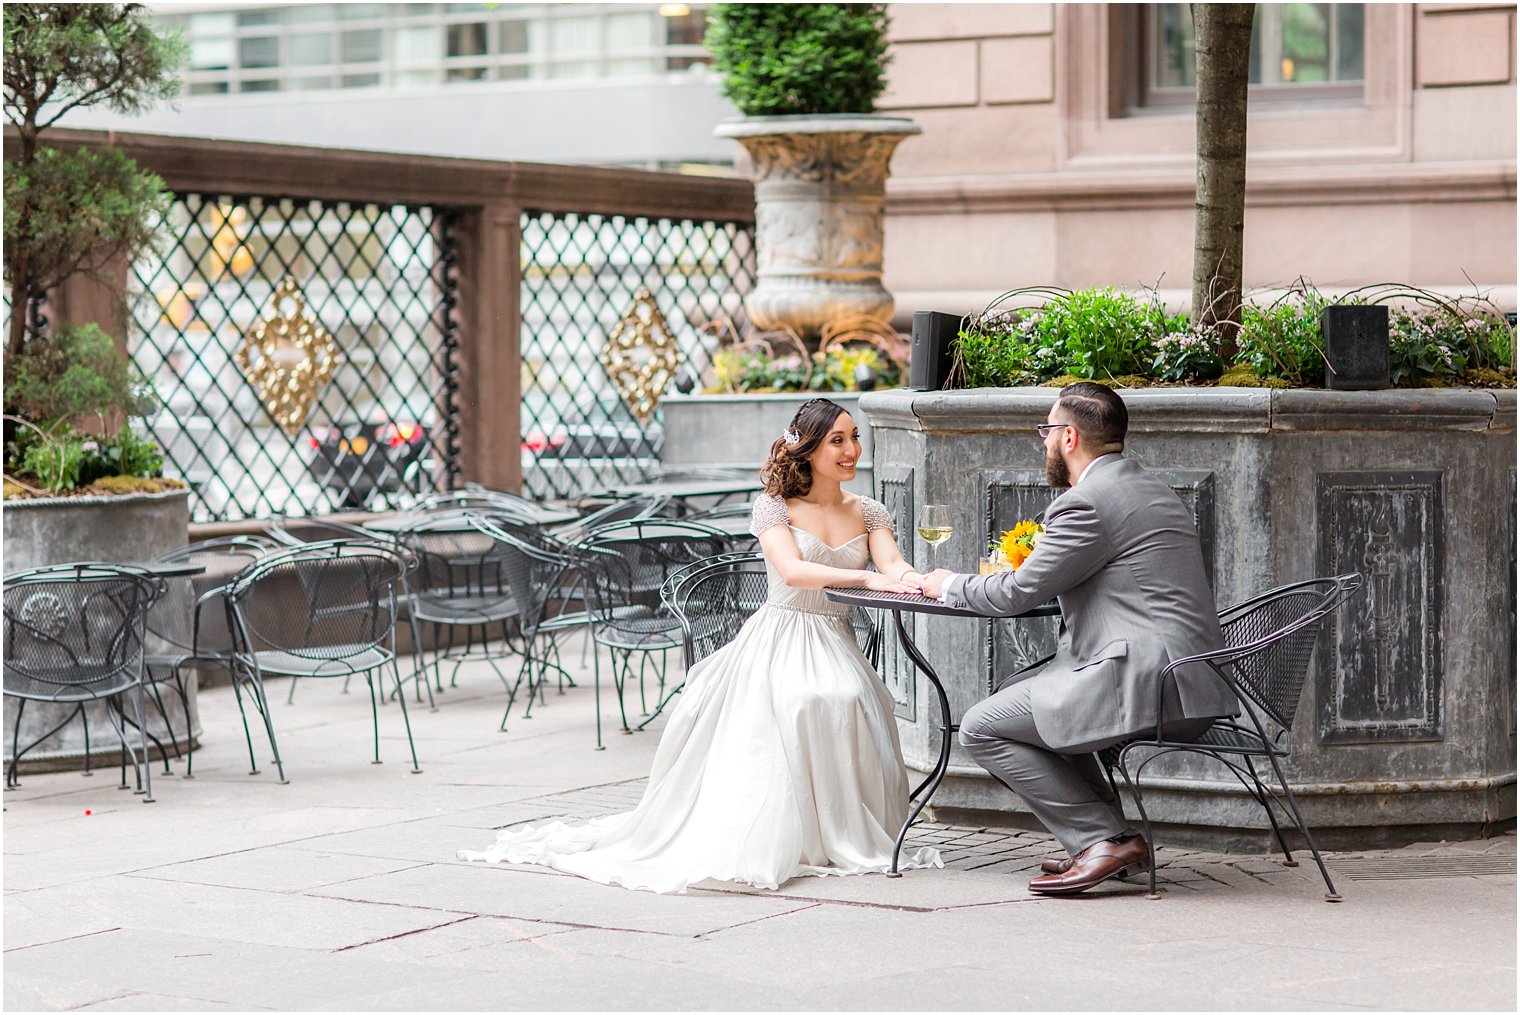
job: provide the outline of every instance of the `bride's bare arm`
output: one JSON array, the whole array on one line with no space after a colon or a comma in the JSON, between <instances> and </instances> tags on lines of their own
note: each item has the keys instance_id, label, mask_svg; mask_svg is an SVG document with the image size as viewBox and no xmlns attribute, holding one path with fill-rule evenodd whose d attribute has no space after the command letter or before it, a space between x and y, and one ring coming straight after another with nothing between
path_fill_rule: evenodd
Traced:
<instances>
[{"instance_id":1,"label":"bride's bare arm","mask_svg":"<svg viewBox=\"0 0 1520 1015\"><path fill-rule=\"evenodd\" d=\"M880 573L896 579L907 584L914 590L918 590L922 575L906 562L895 539L892 529L885 527L878 527L872 531L868 537L868 543L872 560Z\"/></svg>"},{"instance_id":2,"label":"bride's bare arm","mask_svg":"<svg viewBox=\"0 0 1520 1015\"><path fill-rule=\"evenodd\" d=\"M917 591L917 586L899 581L896 577L883 572L837 568L804 560L796 544L795 537L786 525L775 525L759 533L759 540L766 557L789 586L797 588L818 589L833 586L863 586L879 591L902 592Z\"/></svg>"}]
</instances>

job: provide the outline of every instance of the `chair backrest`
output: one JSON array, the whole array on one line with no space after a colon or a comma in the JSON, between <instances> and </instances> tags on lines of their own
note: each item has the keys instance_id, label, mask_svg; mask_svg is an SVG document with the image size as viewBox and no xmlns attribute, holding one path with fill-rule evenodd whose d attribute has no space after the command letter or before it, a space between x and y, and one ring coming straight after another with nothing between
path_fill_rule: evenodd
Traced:
<instances>
[{"instance_id":1,"label":"chair backrest","mask_svg":"<svg viewBox=\"0 0 1520 1015\"><path fill-rule=\"evenodd\" d=\"M309 659L336 659L355 655L388 642L393 633L396 614L396 589L407 569L407 558L396 549L382 543L341 540L308 544L270 554L244 570L224 591L232 607L238 651L276 649Z\"/></svg>"},{"instance_id":2,"label":"chair backrest","mask_svg":"<svg viewBox=\"0 0 1520 1015\"><path fill-rule=\"evenodd\" d=\"M506 581L519 611L519 624L531 635L542 618L545 608L553 597L563 596L570 575L578 570L575 555L566 547L547 537L537 527L515 523L509 515L470 513L470 521L478 531L496 541L504 568ZM539 546L536 540L546 537L550 542Z\"/></svg>"},{"instance_id":3,"label":"chair backrest","mask_svg":"<svg viewBox=\"0 0 1520 1015\"><path fill-rule=\"evenodd\" d=\"M673 517L676 506L668 497L635 497L619 500L598 509L573 522L556 528L554 532L562 540L569 543L580 543L595 529L616 522L662 517Z\"/></svg>"},{"instance_id":4,"label":"chair backrest","mask_svg":"<svg viewBox=\"0 0 1520 1015\"><path fill-rule=\"evenodd\" d=\"M139 569L96 563L79 563L36 568L3 576L4 647L3 652L4 692L15 696L58 701L80 701L112 695L137 684L141 678L146 613L163 592L162 580Z\"/></svg>"},{"instance_id":5,"label":"chair backrest","mask_svg":"<svg viewBox=\"0 0 1520 1015\"><path fill-rule=\"evenodd\" d=\"M470 525L471 510L450 509L434 511L419 517L417 527L398 534L398 542L417 559L417 571L410 584L412 591L431 597L488 596L507 597L507 581L503 566L503 554L497 541Z\"/></svg>"},{"instance_id":6,"label":"chair backrest","mask_svg":"<svg viewBox=\"0 0 1520 1015\"><path fill-rule=\"evenodd\" d=\"M670 604L683 630L688 668L733 639L745 621L767 600L768 578L763 555L727 555L723 558L700 562L677 576L670 589Z\"/></svg>"},{"instance_id":7,"label":"chair backrest","mask_svg":"<svg viewBox=\"0 0 1520 1015\"><path fill-rule=\"evenodd\" d=\"M619 522L602 526L592 531L580 545L617 554L626 561L630 585L627 591L628 602L654 606L659 604L659 592L674 572L693 562L727 553L729 549L727 536L720 531L695 523L660 518Z\"/></svg>"},{"instance_id":8,"label":"chair backrest","mask_svg":"<svg viewBox=\"0 0 1520 1015\"><path fill-rule=\"evenodd\" d=\"M475 484L467 484L465 489L430 494L419 501L415 510L421 512L441 510L464 510L479 509L514 515L529 521L539 518L544 509L540 504L516 494L491 489Z\"/></svg>"},{"instance_id":9,"label":"chair backrest","mask_svg":"<svg viewBox=\"0 0 1520 1015\"><path fill-rule=\"evenodd\" d=\"M338 539L354 539L375 540L380 537L374 532L355 525L324 518L276 515L265 526L266 533L280 546L299 546L307 543L328 541Z\"/></svg>"},{"instance_id":10,"label":"chair backrest","mask_svg":"<svg viewBox=\"0 0 1520 1015\"><path fill-rule=\"evenodd\" d=\"M1232 672L1239 691L1283 729L1291 729L1308 671L1310 659L1324 623L1333 612L1362 586L1362 575L1354 573L1332 577L1312 579L1275 588L1225 610L1219 617L1228 652L1214 661Z\"/></svg>"},{"instance_id":11,"label":"chair backrest","mask_svg":"<svg viewBox=\"0 0 1520 1015\"><path fill-rule=\"evenodd\" d=\"M203 541L163 553L153 559L158 562L191 564L206 568L202 575L165 577L165 592L151 607L147 616L147 632L183 651L222 653L232 650L231 633L225 618L225 604L220 603L220 590L243 570L281 546L272 539L257 536L237 535Z\"/></svg>"}]
</instances>

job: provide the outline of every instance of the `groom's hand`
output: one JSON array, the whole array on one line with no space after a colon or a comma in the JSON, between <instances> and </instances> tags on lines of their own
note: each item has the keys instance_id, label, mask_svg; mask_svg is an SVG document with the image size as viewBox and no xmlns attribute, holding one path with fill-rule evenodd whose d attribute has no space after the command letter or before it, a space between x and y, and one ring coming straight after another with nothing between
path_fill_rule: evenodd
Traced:
<instances>
[{"instance_id":1,"label":"groom's hand","mask_svg":"<svg viewBox=\"0 0 1520 1015\"><path fill-rule=\"evenodd\" d=\"M923 576L921 583L922 594L927 597L938 599L943 597L945 585L949 578L953 577L955 572L942 568L934 570Z\"/></svg>"}]
</instances>

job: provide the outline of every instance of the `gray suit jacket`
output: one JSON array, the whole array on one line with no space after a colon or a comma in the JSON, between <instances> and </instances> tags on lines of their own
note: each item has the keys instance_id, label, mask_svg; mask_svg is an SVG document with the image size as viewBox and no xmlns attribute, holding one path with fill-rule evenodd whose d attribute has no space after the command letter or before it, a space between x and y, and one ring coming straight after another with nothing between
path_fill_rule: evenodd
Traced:
<instances>
[{"instance_id":1,"label":"gray suit jacket","mask_svg":"<svg viewBox=\"0 0 1520 1015\"><path fill-rule=\"evenodd\" d=\"M1175 659L1223 647L1223 641L1194 523L1173 490L1132 461L1116 455L1096 460L1078 484L1055 499L1045 513L1045 537L1018 570L989 576L957 575L947 583L945 600L950 604L990 614L1014 614L1057 598L1061 609L1061 631L1055 656L1046 666L1014 674L1010 680L1029 680L1034 723L1041 737L1057 751L1154 730L1157 722L1157 687L1162 668ZM1165 720L1238 714L1235 697L1207 664L1195 664L1176 671L1176 698L1169 701Z\"/></svg>"}]
</instances>

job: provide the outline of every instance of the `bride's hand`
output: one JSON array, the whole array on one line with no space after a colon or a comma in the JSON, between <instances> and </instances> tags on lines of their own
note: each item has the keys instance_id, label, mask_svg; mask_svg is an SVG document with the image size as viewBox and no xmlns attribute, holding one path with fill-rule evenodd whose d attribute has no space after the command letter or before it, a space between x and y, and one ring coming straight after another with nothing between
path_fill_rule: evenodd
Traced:
<instances>
[{"instance_id":1,"label":"bride's hand","mask_svg":"<svg viewBox=\"0 0 1520 1015\"><path fill-rule=\"evenodd\" d=\"M870 590L883 592L900 593L918 592L919 588L915 581L892 578L878 572L866 572L867 576L865 586Z\"/></svg>"}]
</instances>

